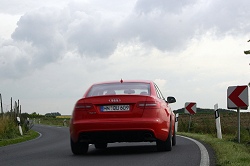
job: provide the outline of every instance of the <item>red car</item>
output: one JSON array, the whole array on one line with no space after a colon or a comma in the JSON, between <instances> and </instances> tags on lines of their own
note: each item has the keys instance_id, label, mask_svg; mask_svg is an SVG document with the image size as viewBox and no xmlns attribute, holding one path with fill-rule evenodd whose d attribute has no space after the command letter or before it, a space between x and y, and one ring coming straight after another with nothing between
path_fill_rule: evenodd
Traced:
<instances>
[{"instance_id":1,"label":"red car","mask_svg":"<svg viewBox=\"0 0 250 166\"><path fill-rule=\"evenodd\" d=\"M116 82L106 82L94 84L87 90L83 97L76 102L72 115L70 127L70 133L71 149L74 155L85 154L88 150L89 144L94 144L97 149L107 148L108 143L121 142L156 142L158 152L159 151L171 151L172 145L176 145L175 122L175 115L168 104L176 102L175 97L168 97L165 99L156 84L151 81L125 81L121 80Z\"/></svg>"}]
</instances>

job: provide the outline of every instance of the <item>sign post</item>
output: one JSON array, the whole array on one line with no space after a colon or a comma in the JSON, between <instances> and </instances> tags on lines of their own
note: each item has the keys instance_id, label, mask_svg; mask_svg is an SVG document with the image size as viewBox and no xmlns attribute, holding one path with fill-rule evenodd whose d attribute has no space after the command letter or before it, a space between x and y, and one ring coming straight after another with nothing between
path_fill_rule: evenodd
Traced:
<instances>
[{"instance_id":1,"label":"sign post","mask_svg":"<svg viewBox=\"0 0 250 166\"><path fill-rule=\"evenodd\" d=\"M189 113L190 119L189 117L189 122L188 133L190 131L191 123L191 116L195 114L196 112L196 103L194 102L187 102L186 101L185 105L184 109L185 107L184 113Z\"/></svg>"},{"instance_id":2,"label":"sign post","mask_svg":"<svg viewBox=\"0 0 250 166\"><path fill-rule=\"evenodd\" d=\"M237 110L237 114L238 128L237 137L239 144L240 142L240 110L238 106Z\"/></svg>"},{"instance_id":3,"label":"sign post","mask_svg":"<svg viewBox=\"0 0 250 166\"><path fill-rule=\"evenodd\" d=\"M227 105L228 109L237 109L238 131L237 136L238 134L238 141L240 144L240 109L247 109L249 104L248 103L248 86L246 85L242 85L244 86L232 86L228 87L227 92Z\"/></svg>"}]
</instances>

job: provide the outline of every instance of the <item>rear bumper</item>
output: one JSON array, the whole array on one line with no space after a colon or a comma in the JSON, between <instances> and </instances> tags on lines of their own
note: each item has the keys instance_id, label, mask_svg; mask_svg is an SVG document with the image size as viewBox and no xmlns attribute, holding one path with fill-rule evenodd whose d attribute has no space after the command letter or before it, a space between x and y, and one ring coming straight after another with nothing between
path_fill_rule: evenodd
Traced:
<instances>
[{"instance_id":1,"label":"rear bumper","mask_svg":"<svg viewBox=\"0 0 250 166\"><path fill-rule=\"evenodd\" d=\"M157 139L163 140L163 141L167 139L169 130L169 122L164 121L158 118L135 118L131 119L127 118L121 118L117 119L108 119L88 120L72 121L70 128L70 133L71 137L74 142L79 141L87 142L91 143L100 142L135 142L150 141L154 141Z\"/></svg>"}]
</instances>

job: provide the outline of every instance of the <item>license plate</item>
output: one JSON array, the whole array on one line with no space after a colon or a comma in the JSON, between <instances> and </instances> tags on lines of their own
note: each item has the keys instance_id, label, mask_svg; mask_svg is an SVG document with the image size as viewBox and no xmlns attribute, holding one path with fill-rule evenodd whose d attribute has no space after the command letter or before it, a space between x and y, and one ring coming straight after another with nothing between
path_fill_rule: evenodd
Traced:
<instances>
[{"instance_id":1,"label":"license plate","mask_svg":"<svg viewBox=\"0 0 250 166\"><path fill-rule=\"evenodd\" d=\"M101 107L101 112L116 111L129 111L130 109L130 105L107 105L105 106L101 106L100 109Z\"/></svg>"}]
</instances>

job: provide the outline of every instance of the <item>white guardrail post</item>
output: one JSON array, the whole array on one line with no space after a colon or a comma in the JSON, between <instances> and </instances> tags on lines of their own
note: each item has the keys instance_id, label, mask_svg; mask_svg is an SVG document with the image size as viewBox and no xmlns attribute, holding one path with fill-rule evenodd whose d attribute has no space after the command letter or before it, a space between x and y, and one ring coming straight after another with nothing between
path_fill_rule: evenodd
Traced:
<instances>
[{"instance_id":1,"label":"white guardrail post","mask_svg":"<svg viewBox=\"0 0 250 166\"><path fill-rule=\"evenodd\" d=\"M216 126L217 132L217 138L222 139L221 125L220 121L220 117L218 109L218 104L216 104L214 105L215 115Z\"/></svg>"},{"instance_id":2,"label":"white guardrail post","mask_svg":"<svg viewBox=\"0 0 250 166\"><path fill-rule=\"evenodd\" d=\"M178 130L178 121L179 113L177 113L175 119L175 132L179 131Z\"/></svg>"},{"instance_id":3,"label":"white guardrail post","mask_svg":"<svg viewBox=\"0 0 250 166\"><path fill-rule=\"evenodd\" d=\"M23 134L21 126L20 117L17 117L17 120L19 131L22 137Z\"/></svg>"}]
</instances>

